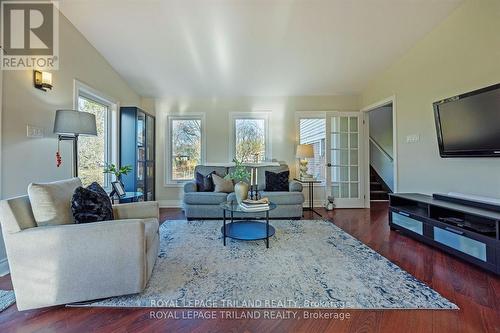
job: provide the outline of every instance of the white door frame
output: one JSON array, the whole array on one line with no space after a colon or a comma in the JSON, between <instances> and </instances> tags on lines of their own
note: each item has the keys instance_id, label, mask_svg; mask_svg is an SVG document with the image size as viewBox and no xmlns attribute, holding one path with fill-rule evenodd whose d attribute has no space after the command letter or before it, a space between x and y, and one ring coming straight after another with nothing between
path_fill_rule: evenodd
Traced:
<instances>
[{"instance_id":1,"label":"white door frame","mask_svg":"<svg viewBox=\"0 0 500 333\"><path fill-rule=\"evenodd\" d=\"M357 111L333 111L325 113L326 117L326 160L327 164L332 162L331 151L331 120L332 116L358 116L358 135L359 139L358 144L358 150L359 190L359 199L351 198L347 199L335 198L335 200L344 200L345 206L339 208L366 208L366 182L364 178L366 178L366 171L365 173L366 164L364 160L366 157L364 140L365 141L366 132L363 124L364 120L364 115ZM325 191L327 196L332 192L331 168L329 166L327 170Z\"/></svg>"},{"instance_id":2,"label":"white door frame","mask_svg":"<svg viewBox=\"0 0 500 333\"><path fill-rule=\"evenodd\" d=\"M392 103L393 150L393 165L394 193L398 192L398 157L397 125L397 115L396 94L365 107L360 110L363 114L365 131L364 144L364 164L369 163L370 159L369 152L369 139L370 135L369 130L369 116L368 112L378 108ZM365 166L365 199L366 197L365 207L370 208L370 186L369 167Z\"/></svg>"}]
</instances>

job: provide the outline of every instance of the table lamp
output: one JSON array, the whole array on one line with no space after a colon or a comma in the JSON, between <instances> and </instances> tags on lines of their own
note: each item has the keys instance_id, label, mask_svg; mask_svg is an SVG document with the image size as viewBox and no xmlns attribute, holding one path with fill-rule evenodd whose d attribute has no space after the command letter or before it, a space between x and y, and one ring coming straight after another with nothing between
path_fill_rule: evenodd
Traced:
<instances>
[{"instance_id":1,"label":"table lamp","mask_svg":"<svg viewBox=\"0 0 500 333\"><path fill-rule=\"evenodd\" d=\"M90 113L73 110L57 110L54 123L54 133L58 134L58 141L73 140L73 176L78 177L78 138L80 135L97 136L97 132L95 115ZM58 151L58 164L60 161L60 156Z\"/></svg>"},{"instance_id":2,"label":"table lamp","mask_svg":"<svg viewBox=\"0 0 500 333\"><path fill-rule=\"evenodd\" d=\"M301 144L297 146L296 155L296 157L299 158L300 170L300 178L309 178L312 176L308 174L307 175L308 166L308 162L307 158L314 158L314 149L313 145L309 144Z\"/></svg>"}]
</instances>

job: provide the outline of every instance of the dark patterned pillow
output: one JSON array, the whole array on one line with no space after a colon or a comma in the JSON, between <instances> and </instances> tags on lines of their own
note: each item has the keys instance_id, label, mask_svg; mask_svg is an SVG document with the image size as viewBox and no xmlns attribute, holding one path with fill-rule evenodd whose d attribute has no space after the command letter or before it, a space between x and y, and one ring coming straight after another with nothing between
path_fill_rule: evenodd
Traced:
<instances>
[{"instance_id":1,"label":"dark patterned pillow","mask_svg":"<svg viewBox=\"0 0 500 333\"><path fill-rule=\"evenodd\" d=\"M265 171L265 182L266 184L265 191L289 191L289 170L278 173L271 172L269 171Z\"/></svg>"},{"instance_id":2,"label":"dark patterned pillow","mask_svg":"<svg viewBox=\"0 0 500 333\"><path fill-rule=\"evenodd\" d=\"M213 192L215 187L214 184L213 180L212 175L215 171L205 176L198 172L196 172L196 179L197 191L200 192Z\"/></svg>"},{"instance_id":3,"label":"dark patterned pillow","mask_svg":"<svg viewBox=\"0 0 500 333\"><path fill-rule=\"evenodd\" d=\"M75 223L86 223L110 220L114 219L111 200L105 191L98 183L94 182L86 188L82 187L78 187L75 191L72 198L71 206Z\"/></svg>"}]
</instances>

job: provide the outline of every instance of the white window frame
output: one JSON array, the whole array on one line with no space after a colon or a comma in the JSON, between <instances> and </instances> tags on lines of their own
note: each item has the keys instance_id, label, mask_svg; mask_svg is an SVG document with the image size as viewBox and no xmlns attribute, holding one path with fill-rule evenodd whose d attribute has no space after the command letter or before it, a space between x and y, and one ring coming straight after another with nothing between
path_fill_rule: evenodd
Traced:
<instances>
[{"instance_id":1,"label":"white window frame","mask_svg":"<svg viewBox=\"0 0 500 333\"><path fill-rule=\"evenodd\" d=\"M272 161L272 142L269 129L270 117L271 111L259 111L257 112L231 112L229 115L229 124L230 126L229 131L230 135L228 155L229 155L229 163L235 158L236 146L236 120L243 119L260 119L264 120L265 124L264 135L265 133L265 161Z\"/></svg>"},{"instance_id":2,"label":"white window frame","mask_svg":"<svg viewBox=\"0 0 500 333\"><path fill-rule=\"evenodd\" d=\"M105 163L114 163L115 165L119 165L118 150L118 118L119 102L111 97L84 83L76 79L75 78L74 83L73 109L79 111L78 106L79 96L91 100L108 107L107 122L107 129L105 135L106 144L105 157ZM104 178L104 188L107 190L111 190L111 183L112 179L110 174L106 174Z\"/></svg>"},{"instance_id":3,"label":"white window frame","mask_svg":"<svg viewBox=\"0 0 500 333\"><path fill-rule=\"evenodd\" d=\"M324 119L326 123L326 117L327 111L298 111L295 113L296 137L296 144L294 148L294 158L295 156L295 152L296 146L300 144L300 119ZM325 173L321 182L322 183L317 183L312 185L315 187L322 187L326 186L326 180L327 174L326 176L327 169L325 169ZM299 175L300 173L299 164L297 158L295 158L295 166L296 174ZM326 146L326 131L325 134L325 158L326 156L326 149L328 149Z\"/></svg>"},{"instance_id":4,"label":"white window frame","mask_svg":"<svg viewBox=\"0 0 500 333\"><path fill-rule=\"evenodd\" d=\"M172 144L171 133L172 135L172 120L201 120L201 164L206 163L206 116L204 112L197 112L199 113L179 114L171 114L167 115L166 127L165 148L166 146L165 155L165 163L166 167L164 171L165 172L164 177L165 180L164 185L166 187L181 187L190 180L172 180L172 159L171 161Z\"/></svg>"}]
</instances>

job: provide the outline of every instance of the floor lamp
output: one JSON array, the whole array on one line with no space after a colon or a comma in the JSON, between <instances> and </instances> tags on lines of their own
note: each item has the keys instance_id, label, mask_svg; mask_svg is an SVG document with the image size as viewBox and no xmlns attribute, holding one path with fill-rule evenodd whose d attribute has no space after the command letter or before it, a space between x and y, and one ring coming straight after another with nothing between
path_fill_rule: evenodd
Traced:
<instances>
[{"instance_id":1,"label":"floor lamp","mask_svg":"<svg viewBox=\"0 0 500 333\"><path fill-rule=\"evenodd\" d=\"M78 138L80 135L97 136L96 122L95 115L90 113L73 110L57 110L54 123L54 133L58 135L58 141L73 141L73 176L78 177Z\"/></svg>"}]
</instances>

